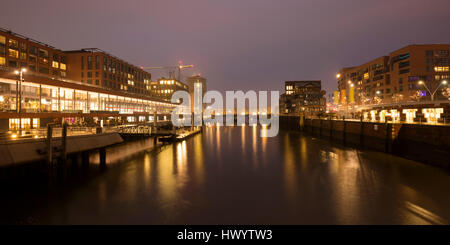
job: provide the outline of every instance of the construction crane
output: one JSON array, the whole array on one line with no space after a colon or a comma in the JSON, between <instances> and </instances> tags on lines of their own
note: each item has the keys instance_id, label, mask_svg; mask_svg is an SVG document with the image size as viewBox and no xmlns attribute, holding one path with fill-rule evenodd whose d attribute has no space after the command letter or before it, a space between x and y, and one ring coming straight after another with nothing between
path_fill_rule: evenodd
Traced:
<instances>
[{"instance_id":1,"label":"construction crane","mask_svg":"<svg viewBox=\"0 0 450 245\"><path fill-rule=\"evenodd\" d=\"M193 65L182 65L180 61L178 66L168 66L150 67L142 67L140 68L144 70L161 69L169 69L169 77L171 78L175 78L174 74L174 70L177 69L178 69L178 81L182 82L181 81L181 70L187 68L192 68L195 66Z\"/></svg>"}]
</instances>

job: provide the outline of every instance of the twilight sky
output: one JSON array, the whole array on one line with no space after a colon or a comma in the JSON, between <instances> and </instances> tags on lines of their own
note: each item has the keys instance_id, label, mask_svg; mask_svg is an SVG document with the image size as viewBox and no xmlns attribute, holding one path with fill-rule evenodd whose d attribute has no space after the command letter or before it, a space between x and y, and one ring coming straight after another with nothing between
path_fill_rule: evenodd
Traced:
<instances>
[{"instance_id":1,"label":"twilight sky","mask_svg":"<svg viewBox=\"0 0 450 245\"><path fill-rule=\"evenodd\" d=\"M341 67L361 64L409 44L436 43L450 43L450 0L253 0L79 0L75 1L55 0L15 0L4 3L0 11L0 26L64 50L97 47L138 66L175 65L180 58L186 64L196 64L195 70L186 70L185 75L200 73L208 79L208 90L282 90L284 80L321 79L328 94L336 88L335 75ZM163 74L153 73L155 78Z\"/></svg>"}]
</instances>

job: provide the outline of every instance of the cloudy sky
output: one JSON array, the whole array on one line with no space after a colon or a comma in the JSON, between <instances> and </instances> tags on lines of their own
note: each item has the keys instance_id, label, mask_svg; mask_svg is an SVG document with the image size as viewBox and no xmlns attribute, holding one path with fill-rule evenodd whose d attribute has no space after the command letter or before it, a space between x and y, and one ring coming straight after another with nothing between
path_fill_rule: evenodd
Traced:
<instances>
[{"instance_id":1,"label":"cloudy sky","mask_svg":"<svg viewBox=\"0 0 450 245\"><path fill-rule=\"evenodd\" d=\"M282 90L284 80L298 80L317 79L323 81L323 86L329 93L336 88L335 75L341 67L361 64L409 44L436 43L450 43L450 1L446 0L246 0L81 0L74 1L55 0L16 0L7 2L0 10L0 26L64 50L91 47L100 48L138 66L175 65L179 59L186 64L195 64L196 68L185 72L186 76L200 73L208 79L208 89L221 90ZM154 78L164 74L154 74Z\"/></svg>"}]
</instances>

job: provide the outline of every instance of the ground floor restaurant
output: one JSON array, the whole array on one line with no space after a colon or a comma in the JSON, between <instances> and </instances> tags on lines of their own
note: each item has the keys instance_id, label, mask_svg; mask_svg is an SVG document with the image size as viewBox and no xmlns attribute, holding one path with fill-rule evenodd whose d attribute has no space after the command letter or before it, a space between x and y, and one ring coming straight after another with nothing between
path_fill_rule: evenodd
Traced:
<instances>
[{"instance_id":1,"label":"ground floor restaurant","mask_svg":"<svg viewBox=\"0 0 450 245\"><path fill-rule=\"evenodd\" d=\"M387 121L411 123L439 123L446 124L450 123L450 101L442 101L444 102L413 103L398 105L375 106L367 107L359 107L357 111L349 113L352 118L361 118L367 121L380 121L382 122Z\"/></svg>"},{"instance_id":2,"label":"ground floor restaurant","mask_svg":"<svg viewBox=\"0 0 450 245\"><path fill-rule=\"evenodd\" d=\"M64 121L74 125L113 124L128 122L152 122L155 113L161 116L157 120L164 120L165 115L169 115L176 105L171 103L123 95L118 95L118 93L111 93L94 88L89 88L83 89L83 86L68 87L28 82L22 82L21 86L14 80L0 78L0 130L34 129L44 127L50 122L60 122Z\"/></svg>"}]
</instances>

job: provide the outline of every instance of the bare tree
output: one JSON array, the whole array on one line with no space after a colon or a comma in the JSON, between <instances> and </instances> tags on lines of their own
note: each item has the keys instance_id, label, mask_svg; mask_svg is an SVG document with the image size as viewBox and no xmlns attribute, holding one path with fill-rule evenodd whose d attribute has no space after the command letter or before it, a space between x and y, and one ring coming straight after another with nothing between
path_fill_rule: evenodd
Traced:
<instances>
[{"instance_id":1,"label":"bare tree","mask_svg":"<svg viewBox=\"0 0 450 245\"><path fill-rule=\"evenodd\" d=\"M415 101L419 101L422 96L421 97L421 93L420 91L416 91L415 93L414 91L414 94L410 96L411 99Z\"/></svg>"},{"instance_id":2,"label":"bare tree","mask_svg":"<svg viewBox=\"0 0 450 245\"><path fill-rule=\"evenodd\" d=\"M397 103L403 100L403 95L398 93L397 93L393 95L392 98L393 102L396 103Z\"/></svg>"},{"instance_id":3,"label":"bare tree","mask_svg":"<svg viewBox=\"0 0 450 245\"><path fill-rule=\"evenodd\" d=\"M382 100L379 96L375 96L372 101L374 105L375 104L379 104L383 101Z\"/></svg>"},{"instance_id":4,"label":"bare tree","mask_svg":"<svg viewBox=\"0 0 450 245\"><path fill-rule=\"evenodd\" d=\"M450 100L450 87L446 87L448 88L444 88L442 92L442 95Z\"/></svg>"}]
</instances>

